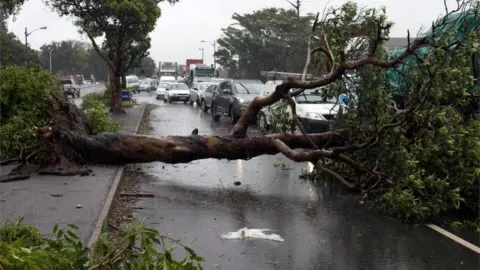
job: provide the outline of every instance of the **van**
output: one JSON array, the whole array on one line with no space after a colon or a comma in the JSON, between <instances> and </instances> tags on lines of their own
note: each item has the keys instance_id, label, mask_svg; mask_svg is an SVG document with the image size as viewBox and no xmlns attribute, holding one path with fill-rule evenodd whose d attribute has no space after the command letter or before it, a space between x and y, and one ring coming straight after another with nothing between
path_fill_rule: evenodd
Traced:
<instances>
[{"instance_id":1,"label":"van","mask_svg":"<svg viewBox=\"0 0 480 270\"><path fill-rule=\"evenodd\" d=\"M139 78L135 75L130 75L125 77L126 79L126 88L129 89L136 90L139 86L140 82Z\"/></svg>"},{"instance_id":2,"label":"van","mask_svg":"<svg viewBox=\"0 0 480 270\"><path fill-rule=\"evenodd\" d=\"M334 120L341 106L343 106L336 97L328 99L323 97L322 92L322 88L308 89L298 96L294 97L294 101L296 105L296 110L297 116L302 123L307 133L320 133L328 131L332 121ZM258 115L257 122L258 126L262 129L267 130L271 127L272 121L272 111L279 103L277 102L271 106L263 108ZM266 82L264 90L262 94L263 96L267 96L275 91L275 87L283 82L282 80L272 80ZM290 107L287 111L291 118L291 110Z\"/></svg>"}]
</instances>

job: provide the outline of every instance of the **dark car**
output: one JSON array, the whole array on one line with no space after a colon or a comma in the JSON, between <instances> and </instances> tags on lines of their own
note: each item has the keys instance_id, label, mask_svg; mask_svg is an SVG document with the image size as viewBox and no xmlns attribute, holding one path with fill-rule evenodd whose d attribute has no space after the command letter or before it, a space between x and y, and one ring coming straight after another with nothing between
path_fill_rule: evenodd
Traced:
<instances>
[{"instance_id":1,"label":"dark car","mask_svg":"<svg viewBox=\"0 0 480 270\"><path fill-rule=\"evenodd\" d=\"M237 121L246 110L254 98L260 96L263 91L264 85L260 80L227 80L220 83L217 89L214 93L213 102L211 110L214 121L218 121L221 115L228 116L232 124L235 124Z\"/></svg>"},{"instance_id":2,"label":"dark car","mask_svg":"<svg viewBox=\"0 0 480 270\"><path fill-rule=\"evenodd\" d=\"M78 97L80 97L80 86L76 85L72 80L60 80L60 83L63 89L65 94L67 97L70 96L73 98Z\"/></svg>"}]
</instances>

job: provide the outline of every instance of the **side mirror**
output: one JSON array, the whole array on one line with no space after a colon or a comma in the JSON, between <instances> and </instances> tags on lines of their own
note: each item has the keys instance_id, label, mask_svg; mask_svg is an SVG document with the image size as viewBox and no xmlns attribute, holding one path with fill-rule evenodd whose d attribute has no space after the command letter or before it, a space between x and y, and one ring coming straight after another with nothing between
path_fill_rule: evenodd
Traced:
<instances>
[{"instance_id":1,"label":"side mirror","mask_svg":"<svg viewBox=\"0 0 480 270\"><path fill-rule=\"evenodd\" d=\"M222 92L225 94L232 94L232 93L231 89L224 89Z\"/></svg>"},{"instance_id":2,"label":"side mirror","mask_svg":"<svg viewBox=\"0 0 480 270\"><path fill-rule=\"evenodd\" d=\"M198 88L194 87L193 90L198 91Z\"/></svg>"}]
</instances>

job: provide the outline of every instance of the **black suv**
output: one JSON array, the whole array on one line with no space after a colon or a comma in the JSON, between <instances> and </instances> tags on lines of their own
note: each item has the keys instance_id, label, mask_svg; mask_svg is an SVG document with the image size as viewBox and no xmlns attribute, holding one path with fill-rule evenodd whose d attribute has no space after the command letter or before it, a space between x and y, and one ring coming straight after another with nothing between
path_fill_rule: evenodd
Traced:
<instances>
[{"instance_id":1,"label":"black suv","mask_svg":"<svg viewBox=\"0 0 480 270\"><path fill-rule=\"evenodd\" d=\"M248 107L252 100L256 97L260 96L263 91L264 85L260 80L227 80L220 83L214 94L211 112L214 120L218 121L221 115L228 116L232 124L235 124L242 114Z\"/></svg>"}]
</instances>

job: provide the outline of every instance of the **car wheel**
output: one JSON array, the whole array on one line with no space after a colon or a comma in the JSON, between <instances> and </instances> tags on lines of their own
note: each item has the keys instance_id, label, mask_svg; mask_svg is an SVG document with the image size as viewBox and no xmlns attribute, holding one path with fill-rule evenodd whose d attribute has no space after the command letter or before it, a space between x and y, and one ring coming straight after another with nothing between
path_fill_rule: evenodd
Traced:
<instances>
[{"instance_id":1,"label":"car wheel","mask_svg":"<svg viewBox=\"0 0 480 270\"><path fill-rule=\"evenodd\" d=\"M168 101L168 103L172 103L172 100L169 96Z\"/></svg>"},{"instance_id":2,"label":"car wheel","mask_svg":"<svg viewBox=\"0 0 480 270\"><path fill-rule=\"evenodd\" d=\"M233 106L230 106L229 112L230 120L231 124L235 124L237 121L237 117L235 113L235 110Z\"/></svg>"},{"instance_id":3,"label":"car wheel","mask_svg":"<svg viewBox=\"0 0 480 270\"><path fill-rule=\"evenodd\" d=\"M190 105L193 105L194 101L192 99L190 95L189 97L189 101Z\"/></svg>"},{"instance_id":4,"label":"car wheel","mask_svg":"<svg viewBox=\"0 0 480 270\"><path fill-rule=\"evenodd\" d=\"M184 102L182 103L186 104L188 100L184 100Z\"/></svg>"},{"instance_id":5,"label":"car wheel","mask_svg":"<svg viewBox=\"0 0 480 270\"><path fill-rule=\"evenodd\" d=\"M268 131L269 128L268 123L266 117L264 113L260 112L258 115L258 119L257 124L259 128L263 131Z\"/></svg>"},{"instance_id":6,"label":"car wheel","mask_svg":"<svg viewBox=\"0 0 480 270\"><path fill-rule=\"evenodd\" d=\"M213 105L212 103L211 110L212 117L214 121L218 121L220 119L220 115L217 114L217 107L214 103Z\"/></svg>"},{"instance_id":7,"label":"car wheel","mask_svg":"<svg viewBox=\"0 0 480 270\"><path fill-rule=\"evenodd\" d=\"M208 106L207 108L206 103L204 99L203 98L200 102L201 108L203 112L207 112L208 110Z\"/></svg>"},{"instance_id":8,"label":"car wheel","mask_svg":"<svg viewBox=\"0 0 480 270\"><path fill-rule=\"evenodd\" d=\"M159 100L160 99L159 96L156 96L156 100Z\"/></svg>"}]
</instances>

